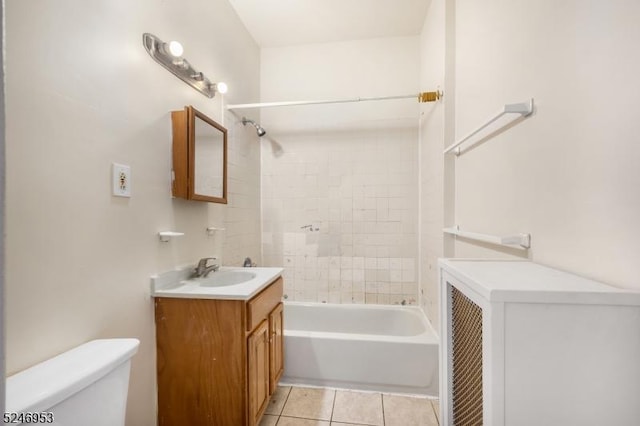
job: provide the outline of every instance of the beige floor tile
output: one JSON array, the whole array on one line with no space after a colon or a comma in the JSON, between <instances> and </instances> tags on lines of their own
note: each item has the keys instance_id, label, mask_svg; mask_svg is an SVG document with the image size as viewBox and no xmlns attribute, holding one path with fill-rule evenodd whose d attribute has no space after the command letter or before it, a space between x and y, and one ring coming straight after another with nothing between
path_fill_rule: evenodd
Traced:
<instances>
[{"instance_id":1,"label":"beige floor tile","mask_svg":"<svg viewBox=\"0 0 640 426\"><path fill-rule=\"evenodd\" d=\"M432 405L436 416L439 424L440 422L439 401L439 399L432 399L431 402Z\"/></svg>"},{"instance_id":2,"label":"beige floor tile","mask_svg":"<svg viewBox=\"0 0 640 426\"><path fill-rule=\"evenodd\" d=\"M277 386L276 390L270 399L269 403L266 409L265 413L268 414L280 415L292 387L288 386Z\"/></svg>"},{"instance_id":3,"label":"beige floor tile","mask_svg":"<svg viewBox=\"0 0 640 426\"><path fill-rule=\"evenodd\" d=\"M264 414L259 424L259 426L274 426L276 425L278 420L278 416Z\"/></svg>"},{"instance_id":4,"label":"beige floor tile","mask_svg":"<svg viewBox=\"0 0 640 426\"><path fill-rule=\"evenodd\" d=\"M331 422L331 426L369 426L367 425L357 424L351 423L347 423Z\"/></svg>"},{"instance_id":5,"label":"beige floor tile","mask_svg":"<svg viewBox=\"0 0 640 426\"><path fill-rule=\"evenodd\" d=\"M293 417L289 417L281 416L276 426L330 426L330 422L326 421L307 419Z\"/></svg>"},{"instance_id":6,"label":"beige floor tile","mask_svg":"<svg viewBox=\"0 0 640 426\"><path fill-rule=\"evenodd\" d=\"M336 391L336 396L333 414L332 421L338 422L371 425L383 425L382 399L382 395L378 393L372 393L348 391Z\"/></svg>"},{"instance_id":7,"label":"beige floor tile","mask_svg":"<svg viewBox=\"0 0 640 426\"><path fill-rule=\"evenodd\" d=\"M439 426L432 406L430 400L421 398L384 394L383 397L385 426Z\"/></svg>"},{"instance_id":8,"label":"beige floor tile","mask_svg":"<svg viewBox=\"0 0 640 426\"><path fill-rule=\"evenodd\" d=\"M282 413L283 416L298 417L309 419L324 420L330 420L332 411L335 394L334 390L312 388L296 387L292 387Z\"/></svg>"}]
</instances>

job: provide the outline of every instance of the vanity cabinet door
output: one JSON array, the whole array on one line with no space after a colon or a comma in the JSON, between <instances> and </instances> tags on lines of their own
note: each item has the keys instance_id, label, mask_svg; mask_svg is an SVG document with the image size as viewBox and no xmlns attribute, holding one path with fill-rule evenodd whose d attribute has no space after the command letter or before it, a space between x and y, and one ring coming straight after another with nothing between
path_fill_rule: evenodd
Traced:
<instances>
[{"instance_id":1,"label":"vanity cabinet door","mask_svg":"<svg viewBox=\"0 0 640 426\"><path fill-rule=\"evenodd\" d=\"M278 382L283 372L284 365L283 314L283 303L279 303L277 307L273 309L269 316L269 327L270 339L269 343L270 351L270 393L274 392Z\"/></svg>"},{"instance_id":2,"label":"vanity cabinet door","mask_svg":"<svg viewBox=\"0 0 640 426\"><path fill-rule=\"evenodd\" d=\"M248 338L248 379L249 401L249 421L250 425L257 425L269 399L269 357L270 353L269 336L269 323L265 320L260 324Z\"/></svg>"}]
</instances>

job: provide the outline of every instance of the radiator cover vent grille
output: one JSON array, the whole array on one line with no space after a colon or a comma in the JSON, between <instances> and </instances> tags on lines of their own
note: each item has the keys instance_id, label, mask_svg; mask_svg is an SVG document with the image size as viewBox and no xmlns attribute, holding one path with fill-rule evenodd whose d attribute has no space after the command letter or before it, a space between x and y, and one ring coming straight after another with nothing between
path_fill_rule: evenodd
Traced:
<instances>
[{"instance_id":1,"label":"radiator cover vent grille","mask_svg":"<svg viewBox=\"0 0 640 426\"><path fill-rule=\"evenodd\" d=\"M482 359L482 309L452 285L452 309L451 313L452 339L452 398L453 424L457 426L474 426L483 424Z\"/></svg>"}]
</instances>

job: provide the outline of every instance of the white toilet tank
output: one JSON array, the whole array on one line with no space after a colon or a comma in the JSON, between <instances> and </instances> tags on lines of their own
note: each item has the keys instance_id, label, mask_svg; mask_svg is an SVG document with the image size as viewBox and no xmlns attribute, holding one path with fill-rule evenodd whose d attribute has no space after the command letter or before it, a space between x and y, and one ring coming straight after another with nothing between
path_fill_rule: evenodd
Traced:
<instances>
[{"instance_id":1,"label":"white toilet tank","mask_svg":"<svg viewBox=\"0 0 640 426\"><path fill-rule=\"evenodd\" d=\"M91 341L7 378L6 383L6 413L20 415L24 413L42 413L40 424L50 424L64 426L124 426L131 357L138 351L139 340L131 338L105 339ZM35 422L24 420L25 424Z\"/></svg>"}]
</instances>

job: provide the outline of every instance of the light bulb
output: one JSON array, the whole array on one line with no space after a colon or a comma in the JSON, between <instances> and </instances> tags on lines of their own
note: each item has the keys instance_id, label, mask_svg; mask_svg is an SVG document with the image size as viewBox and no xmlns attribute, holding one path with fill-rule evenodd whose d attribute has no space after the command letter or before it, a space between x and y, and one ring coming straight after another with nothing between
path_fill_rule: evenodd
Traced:
<instances>
[{"instance_id":1,"label":"light bulb","mask_svg":"<svg viewBox=\"0 0 640 426\"><path fill-rule=\"evenodd\" d=\"M228 87L226 83L222 82L218 82L217 84L216 82L216 91L222 94L223 94L227 93L228 89Z\"/></svg>"},{"instance_id":2,"label":"light bulb","mask_svg":"<svg viewBox=\"0 0 640 426\"><path fill-rule=\"evenodd\" d=\"M179 42L175 41L171 41L168 46L169 52L172 56L177 57L175 58L181 57L184 51L183 47Z\"/></svg>"}]
</instances>

